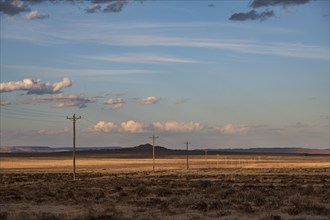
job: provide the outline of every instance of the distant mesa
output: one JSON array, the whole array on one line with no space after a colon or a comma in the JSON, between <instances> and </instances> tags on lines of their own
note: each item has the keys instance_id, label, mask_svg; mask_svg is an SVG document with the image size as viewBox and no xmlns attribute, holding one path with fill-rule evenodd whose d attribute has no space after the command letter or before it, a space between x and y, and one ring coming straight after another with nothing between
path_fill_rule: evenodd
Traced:
<instances>
[{"instance_id":1,"label":"distant mesa","mask_svg":"<svg viewBox=\"0 0 330 220\"><path fill-rule=\"evenodd\" d=\"M25 153L42 152L53 152L54 150L54 149L47 146L1 146L0 149L0 153Z\"/></svg>"},{"instance_id":2,"label":"distant mesa","mask_svg":"<svg viewBox=\"0 0 330 220\"><path fill-rule=\"evenodd\" d=\"M1 146L0 149L0 153L46 153L59 152L63 152L72 151L72 147L53 148L48 146ZM119 149L122 147L79 147L75 150L80 151L94 151L108 149Z\"/></svg>"},{"instance_id":3,"label":"distant mesa","mask_svg":"<svg viewBox=\"0 0 330 220\"><path fill-rule=\"evenodd\" d=\"M219 154L303 154L307 155L318 154L330 154L330 149L323 149L301 148L280 147L276 148L249 148L245 149L241 148L221 149L208 149L208 154L212 155ZM124 154L130 154L138 156L145 155L149 155L152 150L152 145L148 143L137 146L131 147L108 146L110 147L78 147L76 150L85 154L91 153L95 154L96 153ZM68 152L72 151L72 147L66 147L58 148L46 146L0 146L0 153L16 153L20 154L27 153L49 153L64 152ZM182 149L171 149L160 146L155 146L155 150L157 154L166 155L182 155L186 154L186 150ZM189 153L193 155L197 155L204 154L204 149L197 149L195 150L190 150Z\"/></svg>"}]
</instances>

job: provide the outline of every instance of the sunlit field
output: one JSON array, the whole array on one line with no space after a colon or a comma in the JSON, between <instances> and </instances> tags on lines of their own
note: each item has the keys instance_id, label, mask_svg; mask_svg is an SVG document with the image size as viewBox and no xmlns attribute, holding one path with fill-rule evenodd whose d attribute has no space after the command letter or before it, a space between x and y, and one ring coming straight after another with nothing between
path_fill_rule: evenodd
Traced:
<instances>
[{"instance_id":1,"label":"sunlit field","mask_svg":"<svg viewBox=\"0 0 330 220\"><path fill-rule=\"evenodd\" d=\"M234 168L238 169L257 168L324 168L329 167L330 161L328 156L276 156L232 155L228 156L218 155L208 155L206 158L205 155L195 156L189 156L188 165L190 169L217 168ZM72 169L72 159L70 156L46 157L35 157L2 157L0 162L1 172L8 172L22 171L26 172L65 172ZM95 171L100 172L104 171L111 172L136 171L151 171L153 162L152 158L148 159L141 159L137 158L131 159L127 158L123 159L119 158L109 158L105 156L89 157L84 155L76 158L76 168L78 172ZM166 170L170 169L177 170L185 170L187 167L187 161L185 156L173 156L175 157L160 158L156 158L155 163L156 170Z\"/></svg>"},{"instance_id":2,"label":"sunlit field","mask_svg":"<svg viewBox=\"0 0 330 220\"><path fill-rule=\"evenodd\" d=\"M39 156L31 157L1 157L1 188L0 203L1 207L0 218L5 219L330 219L330 179L329 156L289 156L267 155L211 155L189 156L189 169L187 169L186 157L182 156L155 159L155 171L152 171L152 159L132 159L108 158L104 156L91 157L78 155L76 163L76 180L72 181L72 160L69 154L65 156L43 157Z\"/></svg>"}]
</instances>

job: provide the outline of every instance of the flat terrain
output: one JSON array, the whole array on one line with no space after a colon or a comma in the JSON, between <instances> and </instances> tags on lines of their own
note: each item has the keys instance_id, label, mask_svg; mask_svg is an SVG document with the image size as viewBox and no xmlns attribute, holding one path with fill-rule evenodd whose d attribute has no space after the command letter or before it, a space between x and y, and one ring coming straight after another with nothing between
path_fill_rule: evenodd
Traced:
<instances>
[{"instance_id":1,"label":"flat terrain","mask_svg":"<svg viewBox=\"0 0 330 220\"><path fill-rule=\"evenodd\" d=\"M78 155L76 180L72 181L72 161L70 156L2 156L0 164L1 177L0 188L0 219L181 219L330 219L330 165L329 156L249 155L233 155L191 156L189 162L189 170L186 169L186 161L184 156L179 156L156 159L156 171L152 172L152 159L130 159L110 158L106 156L98 156Z\"/></svg>"}]
</instances>

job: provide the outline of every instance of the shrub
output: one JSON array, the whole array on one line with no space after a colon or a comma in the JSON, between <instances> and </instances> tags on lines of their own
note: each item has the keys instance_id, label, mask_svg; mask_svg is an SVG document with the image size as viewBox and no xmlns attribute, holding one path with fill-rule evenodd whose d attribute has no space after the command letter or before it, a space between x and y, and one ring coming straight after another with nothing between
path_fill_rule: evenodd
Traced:
<instances>
[{"instance_id":1,"label":"shrub","mask_svg":"<svg viewBox=\"0 0 330 220\"><path fill-rule=\"evenodd\" d=\"M305 201L303 197L299 195L296 195L292 196L289 200L290 205L291 205L288 209L288 214L292 215L296 215L302 212L302 210L304 210L305 205Z\"/></svg>"},{"instance_id":2,"label":"shrub","mask_svg":"<svg viewBox=\"0 0 330 220\"><path fill-rule=\"evenodd\" d=\"M164 197L170 196L172 193L173 192L169 189L165 187L160 187L162 188L157 188L155 193L156 193L157 196Z\"/></svg>"},{"instance_id":3,"label":"shrub","mask_svg":"<svg viewBox=\"0 0 330 220\"><path fill-rule=\"evenodd\" d=\"M199 187L203 189L205 189L212 186L212 182L208 180L204 180L200 182Z\"/></svg>"},{"instance_id":4,"label":"shrub","mask_svg":"<svg viewBox=\"0 0 330 220\"><path fill-rule=\"evenodd\" d=\"M282 220L283 218L281 216L277 215L270 214L270 216L268 213L268 215L261 217L260 220Z\"/></svg>"},{"instance_id":5,"label":"shrub","mask_svg":"<svg viewBox=\"0 0 330 220\"><path fill-rule=\"evenodd\" d=\"M313 185L310 184L308 185L304 188L303 187L302 194L307 195L312 195L314 193L314 189Z\"/></svg>"},{"instance_id":6,"label":"shrub","mask_svg":"<svg viewBox=\"0 0 330 220\"><path fill-rule=\"evenodd\" d=\"M139 185L139 186L135 188L135 193L140 197L148 195L150 193L146 186L144 185Z\"/></svg>"}]
</instances>

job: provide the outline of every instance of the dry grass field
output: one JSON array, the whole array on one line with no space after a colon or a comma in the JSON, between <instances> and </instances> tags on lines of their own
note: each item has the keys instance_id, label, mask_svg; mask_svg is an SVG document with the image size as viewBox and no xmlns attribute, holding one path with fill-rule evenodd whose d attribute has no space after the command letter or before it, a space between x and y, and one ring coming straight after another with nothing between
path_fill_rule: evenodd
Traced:
<instances>
[{"instance_id":1,"label":"dry grass field","mask_svg":"<svg viewBox=\"0 0 330 220\"><path fill-rule=\"evenodd\" d=\"M191 156L189 163L189 170L186 169L185 157L181 156L156 159L156 171L152 172L152 159L130 159L110 158L106 156L77 156L77 179L73 182L71 173L72 159L68 156L41 157L12 157L2 156L0 163L1 178L0 187L0 219L142 219L257 219L263 220L300 219L330 219L330 165L329 156L289 156L267 155L260 156L246 155L233 155Z\"/></svg>"}]
</instances>

